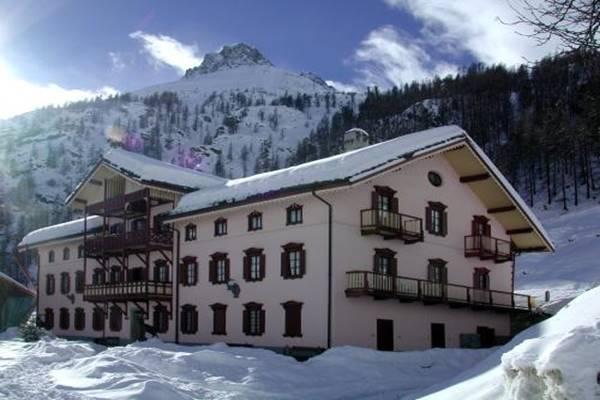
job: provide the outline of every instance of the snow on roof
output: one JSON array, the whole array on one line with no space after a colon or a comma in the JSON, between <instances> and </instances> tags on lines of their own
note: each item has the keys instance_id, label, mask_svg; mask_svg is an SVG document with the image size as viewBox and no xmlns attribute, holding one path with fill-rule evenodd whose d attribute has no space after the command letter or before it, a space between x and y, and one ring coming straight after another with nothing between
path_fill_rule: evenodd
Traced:
<instances>
[{"instance_id":1,"label":"snow on roof","mask_svg":"<svg viewBox=\"0 0 600 400\"><path fill-rule=\"evenodd\" d=\"M0 281L5 281L19 290L31 296L35 296L36 292L30 288L27 287L21 283L17 281L11 277L2 272L0 272Z\"/></svg>"},{"instance_id":2,"label":"snow on roof","mask_svg":"<svg viewBox=\"0 0 600 400\"><path fill-rule=\"evenodd\" d=\"M36 245L55 240L83 235L84 231L84 218L71 221L38 229L31 232L24 237L19 244L18 247L22 247ZM87 219L87 225L88 231L91 230L96 229L102 226L102 217L96 216L89 216Z\"/></svg>"},{"instance_id":3,"label":"snow on roof","mask_svg":"<svg viewBox=\"0 0 600 400\"><path fill-rule=\"evenodd\" d=\"M395 139L330 157L279 170L227 181L225 185L197 191L184 195L177 206L170 214L174 216L185 213L198 211L216 206L248 200L258 195L263 195L286 190L305 188L309 186L317 187L327 183L350 183L360 179L366 175L379 172L390 164L406 160L420 153L442 147L454 142L465 140L468 136L464 130L458 126L451 125L426 130L402 136Z\"/></svg>"},{"instance_id":4,"label":"snow on roof","mask_svg":"<svg viewBox=\"0 0 600 400\"><path fill-rule=\"evenodd\" d=\"M225 183L226 180L211 174L205 173L154 159L137 153L131 152L121 149L115 148L104 154L102 160L112 167L125 173L134 179L150 183L155 182L187 188L198 189Z\"/></svg>"}]
</instances>

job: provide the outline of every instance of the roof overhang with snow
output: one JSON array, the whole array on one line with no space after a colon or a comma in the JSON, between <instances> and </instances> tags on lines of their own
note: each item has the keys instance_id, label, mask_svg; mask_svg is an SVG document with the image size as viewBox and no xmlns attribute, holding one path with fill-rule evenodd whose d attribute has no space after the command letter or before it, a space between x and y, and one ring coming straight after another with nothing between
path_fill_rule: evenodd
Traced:
<instances>
[{"instance_id":1,"label":"roof overhang with snow","mask_svg":"<svg viewBox=\"0 0 600 400\"><path fill-rule=\"evenodd\" d=\"M351 186L405 164L433 154L443 153L461 178L460 180L476 194L490 213L495 215L510 237L518 251L553 251L554 247L544 228L517 192L477 144L458 126L446 126L414 133L349 152L319 160L284 169L228 181L225 185L197 191L184 195L177 206L165 220L174 221L218 210L290 196L312 191Z\"/></svg>"},{"instance_id":2,"label":"roof overhang with snow","mask_svg":"<svg viewBox=\"0 0 600 400\"><path fill-rule=\"evenodd\" d=\"M86 227L88 233L95 233L101 230L103 221L102 217L96 216L87 216L87 227L83 218L34 230L26 235L16 247L21 251L47 244L76 239L82 237Z\"/></svg>"},{"instance_id":3,"label":"roof overhang with snow","mask_svg":"<svg viewBox=\"0 0 600 400\"><path fill-rule=\"evenodd\" d=\"M225 184L226 180L216 176L154 159L143 155L119 149L113 149L106 153L102 157L94 167L65 200L65 205L78 209L83 209L90 199L103 198L105 179L119 175L132 182L143 187L150 187L179 194L186 193L212 186Z\"/></svg>"}]
</instances>

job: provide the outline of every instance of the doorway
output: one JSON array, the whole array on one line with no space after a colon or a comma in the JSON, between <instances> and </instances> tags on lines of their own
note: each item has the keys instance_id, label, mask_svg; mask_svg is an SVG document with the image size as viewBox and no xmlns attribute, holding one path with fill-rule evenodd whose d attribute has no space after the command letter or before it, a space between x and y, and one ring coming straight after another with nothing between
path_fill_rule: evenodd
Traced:
<instances>
[{"instance_id":1,"label":"doorway","mask_svg":"<svg viewBox=\"0 0 600 400\"><path fill-rule=\"evenodd\" d=\"M445 331L445 325L441 323L431 323L431 348L446 348Z\"/></svg>"},{"instance_id":2,"label":"doorway","mask_svg":"<svg viewBox=\"0 0 600 400\"><path fill-rule=\"evenodd\" d=\"M147 338L145 338L144 315L142 311L136 308L130 311L131 315L130 322L130 336L132 341L143 341Z\"/></svg>"},{"instance_id":3,"label":"doorway","mask_svg":"<svg viewBox=\"0 0 600 400\"><path fill-rule=\"evenodd\" d=\"M393 320L381 319L377 319L377 349L383 351L394 351L394 341Z\"/></svg>"}]
</instances>

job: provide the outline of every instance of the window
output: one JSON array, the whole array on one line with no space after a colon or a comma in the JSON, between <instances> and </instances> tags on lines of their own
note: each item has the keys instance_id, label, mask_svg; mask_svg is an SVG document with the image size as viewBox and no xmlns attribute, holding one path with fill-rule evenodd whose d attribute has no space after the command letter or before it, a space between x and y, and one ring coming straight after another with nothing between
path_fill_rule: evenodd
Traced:
<instances>
[{"instance_id":1,"label":"window","mask_svg":"<svg viewBox=\"0 0 600 400\"><path fill-rule=\"evenodd\" d=\"M287 225L292 225L301 224L303 221L303 209L302 205L294 204L287 208Z\"/></svg>"},{"instance_id":2,"label":"window","mask_svg":"<svg viewBox=\"0 0 600 400\"><path fill-rule=\"evenodd\" d=\"M168 313L167 308L163 305L158 305L154 308L153 319L154 327L158 333L164 333L168 331Z\"/></svg>"},{"instance_id":3,"label":"window","mask_svg":"<svg viewBox=\"0 0 600 400\"><path fill-rule=\"evenodd\" d=\"M78 247L78 257L79 259L83 258L85 253L84 252L84 247L85 246L81 245L79 246Z\"/></svg>"},{"instance_id":4,"label":"window","mask_svg":"<svg viewBox=\"0 0 600 400\"><path fill-rule=\"evenodd\" d=\"M182 259L182 269L180 275L180 283L185 286L191 286L196 285L197 281L198 271L198 265L195 257L187 256Z\"/></svg>"},{"instance_id":5,"label":"window","mask_svg":"<svg viewBox=\"0 0 600 400\"><path fill-rule=\"evenodd\" d=\"M83 308L76 308L75 310L74 329L80 331L85 329L85 312Z\"/></svg>"},{"instance_id":6,"label":"window","mask_svg":"<svg viewBox=\"0 0 600 400\"><path fill-rule=\"evenodd\" d=\"M372 195L371 204L372 202L372 208L381 211L385 211L398 212L398 200L395 196L396 191L386 186L375 186Z\"/></svg>"},{"instance_id":7,"label":"window","mask_svg":"<svg viewBox=\"0 0 600 400\"><path fill-rule=\"evenodd\" d=\"M289 301L282 304L285 311L285 331L283 336L288 337L302 337L301 322L301 315L302 303L294 301Z\"/></svg>"},{"instance_id":8,"label":"window","mask_svg":"<svg viewBox=\"0 0 600 400\"><path fill-rule=\"evenodd\" d=\"M123 233L124 229L123 228L123 223L118 223L111 225L109 228L109 233L112 235L117 235Z\"/></svg>"},{"instance_id":9,"label":"window","mask_svg":"<svg viewBox=\"0 0 600 400\"><path fill-rule=\"evenodd\" d=\"M301 278L306 272L306 256L305 251L303 248L303 244L297 243L289 243L283 246L284 251L281 256L281 276L285 279L290 279Z\"/></svg>"},{"instance_id":10,"label":"window","mask_svg":"<svg viewBox=\"0 0 600 400\"><path fill-rule=\"evenodd\" d=\"M66 247L63 250L63 260L69 260L70 258L70 248Z\"/></svg>"},{"instance_id":11,"label":"window","mask_svg":"<svg viewBox=\"0 0 600 400\"><path fill-rule=\"evenodd\" d=\"M373 272L377 274L396 276L397 272L397 260L395 257L396 252L389 249L375 249L374 261L373 266Z\"/></svg>"},{"instance_id":12,"label":"window","mask_svg":"<svg viewBox=\"0 0 600 400\"><path fill-rule=\"evenodd\" d=\"M112 266L110 272L110 283L113 284L120 283L124 281L123 276L123 272L120 266Z\"/></svg>"},{"instance_id":13,"label":"window","mask_svg":"<svg viewBox=\"0 0 600 400\"><path fill-rule=\"evenodd\" d=\"M145 281L146 277L146 271L144 267L136 267L128 270L128 280L132 282L140 282Z\"/></svg>"},{"instance_id":14,"label":"window","mask_svg":"<svg viewBox=\"0 0 600 400\"><path fill-rule=\"evenodd\" d=\"M181 329L182 333L187 334L195 334L198 329L198 313L194 305L187 304L182 306L181 317Z\"/></svg>"},{"instance_id":15,"label":"window","mask_svg":"<svg viewBox=\"0 0 600 400\"><path fill-rule=\"evenodd\" d=\"M488 219L484 216L474 216L471 225L472 235L477 236L491 236L491 227Z\"/></svg>"},{"instance_id":16,"label":"window","mask_svg":"<svg viewBox=\"0 0 600 400\"><path fill-rule=\"evenodd\" d=\"M55 260L55 255L54 250L50 250L48 254L48 261L49 263L53 263Z\"/></svg>"},{"instance_id":17,"label":"window","mask_svg":"<svg viewBox=\"0 0 600 400\"><path fill-rule=\"evenodd\" d=\"M85 279L84 271L76 271L75 276L75 292L78 293L84 293Z\"/></svg>"},{"instance_id":18,"label":"window","mask_svg":"<svg viewBox=\"0 0 600 400\"><path fill-rule=\"evenodd\" d=\"M262 304L255 303L251 302L244 305L245 309L243 313L243 329L245 334L251 336L259 336L265 333L265 312L262 308Z\"/></svg>"},{"instance_id":19,"label":"window","mask_svg":"<svg viewBox=\"0 0 600 400\"><path fill-rule=\"evenodd\" d=\"M61 308L59 314L59 326L61 330L68 330L70 321L69 310L66 308Z\"/></svg>"},{"instance_id":20,"label":"window","mask_svg":"<svg viewBox=\"0 0 600 400\"><path fill-rule=\"evenodd\" d=\"M252 231L261 230L262 228L262 213L255 211L248 215L248 231Z\"/></svg>"},{"instance_id":21,"label":"window","mask_svg":"<svg viewBox=\"0 0 600 400\"><path fill-rule=\"evenodd\" d=\"M196 240L197 236L197 230L196 225L192 224L188 224L185 228L185 241L189 241Z\"/></svg>"},{"instance_id":22,"label":"window","mask_svg":"<svg viewBox=\"0 0 600 400\"><path fill-rule=\"evenodd\" d=\"M214 253L211 257L209 264L209 281L214 284L218 284L227 283L230 278L230 261L227 257L227 253Z\"/></svg>"},{"instance_id":23,"label":"window","mask_svg":"<svg viewBox=\"0 0 600 400\"><path fill-rule=\"evenodd\" d=\"M245 251L245 256L243 262L243 276L246 281L259 281L265 278L265 269L266 259L263 253L263 249L251 248L246 250Z\"/></svg>"},{"instance_id":24,"label":"window","mask_svg":"<svg viewBox=\"0 0 600 400\"><path fill-rule=\"evenodd\" d=\"M446 208L447 208L444 204L437 202L429 202L426 208L426 228L429 233L433 235L440 236L447 236L447 215Z\"/></svg>"},{"instance_id":25,"label":"window","mask_svg":"<svg viewBox=\"0 0 600 400\"><path fill-rule=\"evenodd\" d=\"M146 229L146 219L144 218L139 218L132 221L132 231L137 232L142 231Z\"/></svg>"},{"instance_id":26,"label":"window","mask_svg":"<svg viewBox=\"0 0 600 400\"><path fill-rule=\"evenodd\" d=\"M475 268L473 276L473 286L475 289L486 290L490 290L489 270L485 268Z\"/></svg>"},{"instance_id":27,"label":"window","mask_svg":"<svg viewBox=\"0 0 600 400\"><path fill-rule=\"evenodd\" d=\"M115 305L110 308L109 325L109 327L111 331L121 331L122 327L122 312L120 308Z\"/></svg>"},{"instance_id":28,"label":"window","mask_svg":"<svg viewBox=\"0 0 600 400\"><path fill-rule=\"evenodd\" d=\"M50 274L48 275L46 275L46 294L49 295L53 295L55 291L55 279L54 275Z\"/></svg>"},{"instance_id":29,"label":"window","mask_svg":"<svg viewBox=\"0 0 600 400\"><path fill-rule=\"evenodd\" d=\"M100 285L105 283L105 274L103 269L101 268L95 268L93 272L92 279L92 283L95 285Z\"/></svg>"},{"instance_id":30,"label":"window","mask_svg":"<svg viewBox=\"0 0 600 400\"><path fill-rule=\"evenodd\" d=\"M440 187L442 185L443 181L441 175L438 173L433 171L429 171L431 172L428 172L428 179L431 184L436 187Z\"/></svg>"},{"instance_id":31,"label":"window","mask_svg":"<svg viewBox=\"0 0 600 400\"><path fill-rule=\"evenodd\" d=\"M52 330L54 326L54 314L53 309L49 308L45 308L44 324L44 328L47 330Z\"/></svg>"},{"instance_id":32,"label":"window","mask_svg":"<svg viewBox=\"0 0 600 400\"><path fill-rule=\"evenodd\" d=\"M99 307L95 307L93 311L92 322L92 327L94 331L100 331L104 330L105 318L105 314L103 309Z\"/></svg>"},{"instance_id":33,"label":"window","mask_svg":"<svg viewBox=\"0 0 600 400\"><path fill-rule=\"evenodd\" d=\"M227 234L227 219L223 218L218 218L214 223L214 235L217 236L223 236Z\"/></svg>"},{"instance_id":34,"label":"window","mask_svg":"<svg viewBox=\"0 0 600 400\"><path fill-rule=\"evenodd\" d=\"M210 306L213 311L213 328L212 335L226 335L226 313L227 305L218 303L215 303Z\"/></svg>"},{"instance_id":35,"label":"window","mask_svg":"<svg viewBox=\"0 0 600 400\"><path fill-rule=\"evenodd\" d=\"M164 260L160 259L155 261L154 274L154 280L157 282L161 282L165 283L170 281L169 276L169 268L167 262Z\"/></svg>"},{"instance_id":36,"label":"window","mask_svg":"<svg viewBox=\"0 0 600 400\"><path fill-rule=\"evenodd\" d=\"M441 259L430 259L428 267L428 281L447 284L448 283L446 261Z\"/></svg>"},{"instance_id":37,"label":"window","mask_svg":"<svg viewBox=\"0 0 600 400\"><path fill-rule=\"evenodd\" d=\"M70 277L69 273L65 272L61 272L61 279L60 286L61 294L68 294L70 290Z\"/></svg>"}]
</instances>

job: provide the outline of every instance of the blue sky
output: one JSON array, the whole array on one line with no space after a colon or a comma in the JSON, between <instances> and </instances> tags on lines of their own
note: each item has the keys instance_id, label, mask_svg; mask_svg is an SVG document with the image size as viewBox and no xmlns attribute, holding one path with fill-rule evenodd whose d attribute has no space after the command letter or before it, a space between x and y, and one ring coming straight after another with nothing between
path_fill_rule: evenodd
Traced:
<instances>
[{"instance_id":1,"label":"blue sky","mask_svg":"<svg viewBox=\"0 0 600 400\"><path fill-rule=\"evenodd\" d=\"M359 88L368 85L388 86L454 72L474 61L514 64L526 58L532 61L549 52L548 48L541 49L500 22L496 18L510 19L511 11L504 0L464 0L460 1L424 0L315 0L293 1L266 0L174 1L110 0L98 1L0 0L0 84L9 88L0 98L0 118L48 103L59 103L95 94L127 91L157 83L178 79L186 68L200 62L205 53L217 51L222 45L243 42L254 45L277 66L297 71L311 71L341 87ZM24 97L15 102L14 95Z\"/></svg>"}]
</instances>

